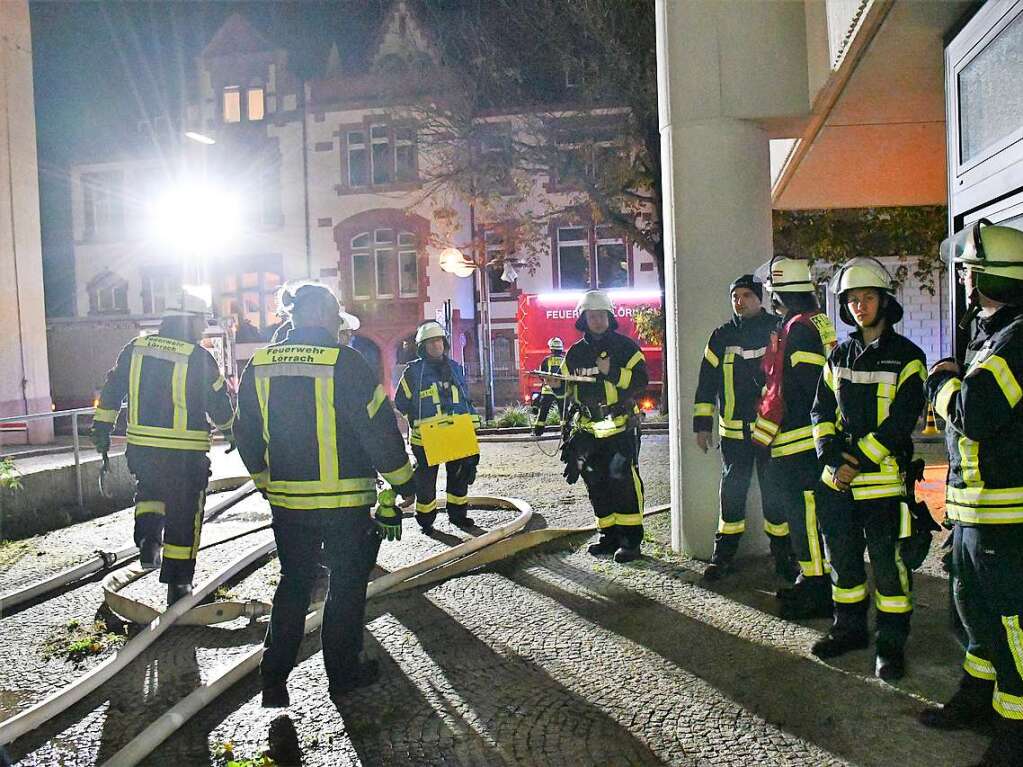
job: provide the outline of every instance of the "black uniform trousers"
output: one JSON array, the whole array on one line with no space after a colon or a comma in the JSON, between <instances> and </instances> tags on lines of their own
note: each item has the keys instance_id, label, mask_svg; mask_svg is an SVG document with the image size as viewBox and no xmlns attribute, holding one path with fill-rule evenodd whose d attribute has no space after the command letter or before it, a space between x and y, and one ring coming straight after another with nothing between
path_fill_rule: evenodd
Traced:
<instances>
[{"instance_id":1,"label":"black uniform trousers","mask_svg":"<svg viewBox=\"0 0 1023 767\"><path fill-rule=\"evenodd\" d=\"M768 491L762 494L765 510L765 520L783 519L787 520L791 546L804 578L824 576L828 569L818 524L814 491L819 482L821 470L816 453L813 449L786 456L771 457L765 473Z\"/></svg>"},{"instance_id":2,"label":"black uniform trousers","mask_svg":"<svg viewBox=\"0 0 1023 767\"><path fill-rule=\"evenodd\" d=\"M581 473L594 511L602 541L606 539L631 548L639 547L643 538L642 512L644 505L643 485L638 469L639 438L636 429L627 429L623 432L609 437L598 439L585 432L578 433L574 438L584 440L581 449L585 456Z\"/></svg>"},{"instance_id":3,"label":"black uniform trousers","mask_svg":"<svg viewBox=\"0 0 1023 767\"><path fill-rule=\"evenodd\" d=\"M128 445L126 456L129 469L136 481L134 538L136 545L141 547L143 539L163 539L163 558L159 580L164 583L187 584L192 582L200 539L205 505L205 494L210 474L210 462L205 452Z\"/></svg>"},{"instance_id":4,"label":"black uniform trousers","mask_svg":"<svg viewBox=\"0 0 1023 767\"><path fill-rule=\"evenodd\" d=\"M720 490L720 514L714 549L716 557L729 561L734 557L745 528L745 518L748 493L754 468L756 468L762 500L766 497L769 452L755 446L747 439L722 438L720 444L722 463ZM762 502L765 519L765 531L770 537L773 549L777 544L787 553L789 545L787 520L779 506Z\"/></svg>"},{"instance_id":5,"label":"black uniform trousers","mask_svg":"<svg viewBox=\"0 0 1023 767\"><path fill-rule=\"evenodd\" d=\"M418 523L425 528L432 527L437 515L436 488L439 466L429 466L423 446L412 444L412 451L416 461L414 476L416 488L416 518ZM458 524L467 518L468 505L467 500L469 482L473 468L472 464L473 458L464 458L444 464L446 471L446 507L449 519L454 524Z\"/></svg>"},{"instance_id":6,"label":"black uniform trousers","mask_svg":"<svg viewBox=\"0 0 1023 767\"><path fill-rule=\"evenodd\" d=\"M993 706L1000 717L1023 721L1023 630L1020 625L1023 605L1023 525L1015 524L966 526L956 523L953 532L953 570L955 574L954 602L968 637L964 670L972 677L994 683Z\"/></svg>"},{"instance_id":7,"label":"black uniform trousers","mask_svg":"<svg viewBox=\"0 0 1023 767\"><path fill-rule=\"evenodd\" d=\"M297 661L313 587L322 565L328 567L330 577L320 633L324 664L330 688L339 692L347 677L357 669L363 645L367 583L378 554L380 540L368 507L316 510L294 510L272 507L273 528L281 570L281 578L275 592L260 670L264 688L284 684Z\"/></svg>"},{"instance_id":8,"label":"black uniform trousers","mask_svg":"<svg viewBox=\"0 0 1023 767\"><path fill-rule=\"evenodd\" d=\"M559 397L551 393L542 393L538 399L537 420L537 424L545 424L547 420L551 408L556 406L560 417L563 413L564 397Z\"/></svg>"},{"instance_id":9,"label":"black uniform trousers","mask_svg":"<svg viewBox=\"0 0 1023 767\"><path fill-rule=\"evenodd\" d=\"M895 650L903 648L909 632L912 609L912 573L902 562L899 539L901 496L855 501L851 492L839 492L821 483L816 494L819 519L824 535L831 567L832 595L835 605L835 627L840 630L865 631L868 602L867 576L863 553L868 552L874 576L877 644L880 649Z\"/></svg>"}]
</instances>

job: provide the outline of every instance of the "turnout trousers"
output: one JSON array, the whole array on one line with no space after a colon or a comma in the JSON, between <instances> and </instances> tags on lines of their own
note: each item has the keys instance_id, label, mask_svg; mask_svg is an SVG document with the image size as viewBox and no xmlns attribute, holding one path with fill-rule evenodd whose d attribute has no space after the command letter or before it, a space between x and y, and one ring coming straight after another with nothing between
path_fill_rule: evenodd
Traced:
<instances>
[{"instance_id":1,"label":"turnout trousers","mask_svg":"<svg viewBox=\"0 0 1023 767\"><path fill-rule=\"evenodd\" d=\"M429 466L422 445L411 445L416 462L414 477L416 488L416 501L415 506L417 522L425 529L432 527L437 515L437 481L439 466ZM454 525L466 520L468 508L467 498L470 478L472 470L471 457L446 463L446 507L449 519Z\"/></svg>"},{"instance_id":2,"label":"turnout trousers","mask_svg":"<svg viewBox=\"0 0 1023 767\"><path fill-rule=\"evenodd\" d=\"M770 460L766 450L757 448L747 439L722 438L720 445L722 460L720 491L720 513L714 548L715 557L723 561L731 561L737 551L741 537L745 530L745 521L747 498L754 468L756 469L762 500L766 499L767 479L766 472ZM770 540L772 553L777 548L787 556L790 548L789 537L789 525L781 507L768 503L764 500L762 504L764 515L764 529Z\"/></svg>"},{"instance_id":3,"label":"turnout trousers","mask_svg":"<svg viewBox=\"0 0 1023 767\"><path fill-rule=\"evenodd\" d=\"M876 634L878 648L894 650L902 649L908 636L912 611L912 573L903 563L900 550L900 530L904 527L908 535L908 509L902 514L903 498L898 496L856 501L850 492L839 492L821 483L817 489L818 513L826 544L831 568L832 593L835 609L835 628L841 630L866 631L868 590L864 553L868 552L875 582Z\"/></svg>"},{"instance_id":4,"label":"turnout trousers","mask_svg":"<svg viewBox=\"0 0 1023 767\"><path fill-rule=\"evenodd\" d=\"M964 526L957 522L953 530L953 567L956 575L954 601L968 638L964 667L966 673L976 679L993 683L992 703L996 712L1005 719L1023 720L1023 631L1020 624L1023 608L1023 524Z\"/></svg>"},{"instance_id":5,"label":"turnout trousers","mask_svg":"<svg viewBox=\"0 0 1023 767\"><path fill-rule=\"evenodd\" d=\"M281 579L275 591L263 658L260 667L263 689L284 684L297 661L313 587L322 564L331 572L320 633L324 664L330 688L340 690L347 676L357 669L363 645L367 583L381 543L368 507L300 511L272 506L273 528L281 570Z\"/></svg>"},{"instance_id":6,"label":"turnout trousers","mask_svg":"<svg viewBox=\"0 0 1023 767\"><path fill-rule=\"evenodd\" d=\"M819 577L826 574L828 567L825 557L823 543L819 530L814 490L818 483L821 471L816 453L812 450L790 455L770 458L766 471L766 492L762 493L765 520L786 520L788 527L789 539L803 578Z\"/></svg>"},{"instance_id":7,"label":"turnout trousers","mask_svg":"<svg viewBox=\"0 0 1023 767\"><path fill-rule=\"evenodd\" d=\"M554 407L559 414L559 421L563 411L564 397L560 398L553 394L541 394L538 400L537 413L537 424L545 424L547 420L550 410Z\"/></svg>"},{"instance_id":8,"label":"turnout trousers","mask_svg":"<svg viewBox=\"0 0 1023 767\"><path fill-rule=\"evenodd\" d=\"M601 439L582 433L575 438L586 439L585 457L581 474L595 515L601 542L606 540L631 548L639 547L643 538L643 518L644 496L643 485L638 469L639 438L635 429L627 429L621 433Z\"/></svg>"},{"instance_id":9,"label":"turnout trousers","mask_svg":"<svg viewBox=\"0 0 1023 767\"><path fill-rule=\"evenodd\" d=\"M160 581L164 583L187 584L192 582L200 539L205 505L205 494L210 474L210 463L206 452L129 445L127 451L128 466L136 481L134 540L139 547L144 539L164 540Z\"/></svg>"}]
</instances>

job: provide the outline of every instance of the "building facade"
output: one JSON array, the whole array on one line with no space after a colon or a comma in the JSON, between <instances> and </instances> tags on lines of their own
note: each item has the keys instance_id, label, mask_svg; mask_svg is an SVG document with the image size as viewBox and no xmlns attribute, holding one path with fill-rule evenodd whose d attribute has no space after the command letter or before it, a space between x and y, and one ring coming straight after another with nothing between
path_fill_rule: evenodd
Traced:
<instances>
[{"instance_id":1,"label":"building facade","mask_svg":"<svg viewBox=\"0 0 1023 767\"><path fill-rule=\"evenodd\" d=\"M51 324L51 331L110 321L151 323L183 281L209 284L219 316L230 319L239 338L265 337L276 321L275 291L282 282L302 278L322 281L335 289L346 309L362 319L356 345L393 387L402 363L414 355L414 330L425 318L449 320L454 358L465 363L473 379L479 376L478 284L440 269L439 253L450 246L499 265L484 272L490 297L493 365L498 402L516 400L519 378L516 307L521 294L596 288L657 290L654 258L609 228L577 217L551 220L539 243L529 246L536 255L513 277L501 268L505 261L523 263L506 223L454 195L426 189L425 177L435 178L439 155L424 143L409 104L444 85L442 54L410 6L398 0L386 15L361 71L341 71L335 49L318 78L302 81L289 70L288 52L277 47L239 15L228 18L197 61L196 101L189 110L187 130L206 144L181 138L174 158L132 154L72 168L77 315L74 321ZM550 174L532 177L521 204L534 210L570 207L573 191L559 188ZM159 221L169 189L193 198L214 195L191 219L200 219L202 232L186 232L190 219ZM522 127L522 115L489 113L484 119L504 136Z\"/></svg>"}]
</instances>

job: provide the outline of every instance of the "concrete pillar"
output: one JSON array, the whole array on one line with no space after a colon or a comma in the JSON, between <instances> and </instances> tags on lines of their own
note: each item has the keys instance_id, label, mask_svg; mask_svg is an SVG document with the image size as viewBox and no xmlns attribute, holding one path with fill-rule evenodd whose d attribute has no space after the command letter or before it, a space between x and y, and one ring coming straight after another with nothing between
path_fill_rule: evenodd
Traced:
<instances>
[{"instance_id":1,"label":"concrete pillar","mask_svg":"<svg viewBox=\"0 0 1023 767\"><path fill-rule=\"evenodd\" d=\"M718 39L720 3L657 0L660 120L665 208L667 347L666 368L670 386L671 478L674 547L698 558L710 557L718 515L719 454L702 454L692 439L691 418L700 362L711 330L731 316L726 290L730 280L766 261L772 252L769 142L767 134L754 122L730 116L723 101L728 89L722 85ZM744 549L766 549L760 515L754 503L749 504ZM732 60L730 78L742 71Z\"/></svg>"},{"instance_id":2,"label":"concrete pillar","mask_svg":"<svg viewBox=\"0 0 1023 767\"><path fill-rule=\"evenodd\" d=\"M32 73L32 55L28 5L26 0L0 0L0 331L0 417L50 410L50 397L43 292L38 177ZM31 442L47 441L53 434L50 421L42 421L30 426Z\"/></svg>"}]
</instances>

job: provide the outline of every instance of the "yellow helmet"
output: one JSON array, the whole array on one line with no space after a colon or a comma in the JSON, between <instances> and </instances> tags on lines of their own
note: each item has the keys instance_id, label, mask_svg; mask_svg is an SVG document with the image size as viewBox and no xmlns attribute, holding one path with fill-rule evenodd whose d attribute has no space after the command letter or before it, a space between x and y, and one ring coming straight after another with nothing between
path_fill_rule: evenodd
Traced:
<instances>
[{"instance_id":1,"label":"yellow helmet","mask_svg":"<svg viewBox=\"0 0 1023 767\"><path fill-rule=\"evenodd\" d=\"M814 292L814 287L810 273L809 262L803 259L795 259L784 256L776 256L760 270L764 272L764 287L772 293Z\"/></svg>"}]
</instances>

